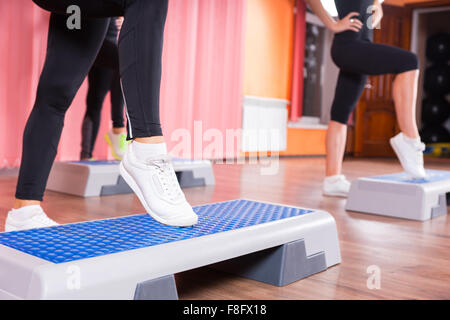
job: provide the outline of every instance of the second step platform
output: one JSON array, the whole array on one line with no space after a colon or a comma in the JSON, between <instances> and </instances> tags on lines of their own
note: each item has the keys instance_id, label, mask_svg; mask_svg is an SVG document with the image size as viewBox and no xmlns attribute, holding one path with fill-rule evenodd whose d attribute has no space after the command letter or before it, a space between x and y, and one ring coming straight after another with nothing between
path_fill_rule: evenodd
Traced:
<instances>
[{"instance_id":1,"label":"second step platform","mask_svg":"<svg viewBox=\"0 0 450 320\"><path fill-rule=\"evenodd\" d=\"M124 181L119 172L119 161L74 161L70 162L55 162L52 168L47 185L48 190L85 197L101 196L132 193L131 189ZM207 160L193 160L176 158L172 160L174 169L181 187L181 188L212 185L216 184L211 161Z\"/></svg>"}]
</instances>

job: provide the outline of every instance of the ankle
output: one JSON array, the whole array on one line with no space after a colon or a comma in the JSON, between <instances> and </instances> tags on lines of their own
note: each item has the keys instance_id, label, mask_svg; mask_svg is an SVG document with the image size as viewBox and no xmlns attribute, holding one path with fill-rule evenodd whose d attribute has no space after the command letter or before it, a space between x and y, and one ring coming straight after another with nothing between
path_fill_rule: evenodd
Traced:
<instances>
[{"instance_id":1,"label":"ankle","mask_svg":"<svg viewBox=\"0 0 450 320\"><path fill-rule=\"evenodd\" d=\"M402 132L402 133L405 138L414 139L419 139L420 137L421 136L417 133L414 133L410 132L406 133Z\"/></svg>"},{"instance_id":2,"label":"ankle","mask_svg":"<svg viewBox=\"0 0 450 320\"><path fill-rule=\"evenodd\" d=\"M132 150L137 159L144 161L150 158L157 156L162 156L167 154L167 147L165 143L145 143L139 142L135 140L135 141L132 142Z\"/></svg>"},{"instance_id":3,"label":"ankle","mask_svg":"<svg viewBox=\"0 0 450 320\"><path fill-rule=\"evenodd\" d=\"M13 209L18 209L29 206L38 205L40 206L41 202L42 201L31 200L27 200L17 199L17 198L14 200Z\"/></svg>"},{"instance_id":4,"label":"ankle","mask_svg":"<svg viewBox=\"0 0 450 320\"><path fill-rule=\"evenodd\" d=\"M341 174L335 174L337 175L326 176L324 180L326 182L327 182L331 183L341 179L345 179L345 176Z\"/></svg>"},{"instance_id":5,"label":"ankle","mask_svg":"<svg viewBox=\"0 0 450 320\"><path fill-rule=\"evenodd\" d=\"M325 173L326 178L334 177L342 175L342 174L341 170L337 170L338 169L334 170L326 170L326 175Z\"/></svg>"},{"instance_id":6,"label":"ankle","mask_svg":"<svg viewBox=\"0 0 450 320\"><path fill-rule=\"evenodd\" d=\"M117 135L120 134L126 133L126 131L125 127L113 127L112 130L113 134Z\"/></svg>"},{"instance_id":7,"label":"ankle","mask_svg":"<svg viewBox=\"0 0 450 320\"><path fill-rule=\"evenodd\" d=\"M160 144L164 143L164 139L163 136L155 136L151 137L143 137L135 138L134 141L139 143L146 144Z\"/></svg>"},{"instance_id":8,"label":"ankle","mask_svg":"<svg viewBox=\"0 0 450 320\"><path fill-rule=\"evenodd\" d=\"M419 135L414 135L410 136L406 134L403 133L403 140L408 143L413 144L422 142Z\"/></svg>"}]
</instances>

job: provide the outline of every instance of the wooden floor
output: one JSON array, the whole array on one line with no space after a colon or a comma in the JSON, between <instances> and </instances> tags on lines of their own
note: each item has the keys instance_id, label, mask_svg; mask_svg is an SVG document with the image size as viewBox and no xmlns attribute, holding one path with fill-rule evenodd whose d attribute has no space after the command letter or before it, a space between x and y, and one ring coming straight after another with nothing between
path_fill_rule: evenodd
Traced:
<instances>
[{"instance_id":1,"label":"wooden floor","mask_svg":"<svg viewBox=\"0 0 450 320\"><path fill-rule=\"evenodd\" d=\"M215 165L216 186L185 189L187 197L192 205L242 198L246 198L325 210L331 213L337 222L343 263L321 273L281 288L202 268L176 275L180 299L450 299L450 216L444 216L425 222L416 222L377 216L346 212L344 199L323 197L321 193L324 158L291 158L279 160L279 175L271 176L260 175L261 165ZM144 211L137 199L132 195L111 196L86 199L48 192L43 206L49 216L61 223L67 223L140 213ZM364 160L348 159L344 165L344 172L350 180L363 176L400 172L400 167L394 160ZM2 229L6 213L10 208L15 186L16 177L1 176L0 181L0 225ZM369 276L365 271L374 264L381 269L381 290L369 290L365 284ZM434 161L426 166L431 169L450 169L450 161Z\"/></svg>"}]
</instances>

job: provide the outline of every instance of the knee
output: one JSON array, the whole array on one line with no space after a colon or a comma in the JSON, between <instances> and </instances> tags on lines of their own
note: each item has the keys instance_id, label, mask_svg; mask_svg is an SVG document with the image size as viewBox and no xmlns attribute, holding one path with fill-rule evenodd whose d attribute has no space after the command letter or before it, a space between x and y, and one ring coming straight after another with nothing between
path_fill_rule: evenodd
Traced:
<instances>
[{"instance_id":1,"label":"knee","mask_svg":"<svg viewBox=\"0 0 450 320\"><path fill-rule=\"evenodd\" d=\"M416 54L408 51L403 58L403 67L401 72L405 72L419 69L419 60Z\"/></svg>"},{"instance_id":2,"label":"knee","mask_svg":"<svg viewBox=\"0 0 450 320\"><path fill-rule=\"evenodd\" d=\"M337 99L334 100L331 110L331 120L338 123L345 125L347 124L350 118L352 111L353 111L356 104L355 102L349 102Z\"/></svg>"},{"instance_id":3,"label":"knee","mask_svg":"<svg viewBox=\"0 0 450 320\"><path fill-rule=\"evenodd\" d=\"M65 84L61 82L62 83L41 83L38 88L36 96L36 107L45 107L50 109L55 112L64 114L67 110L72 102L76 92L70 86Z\"/></svg>"},{"instance_id":4,"label":"knee","mask_svg":"<svg viewBox=\"0 0 450 320\"><path fill-rule=\"evenodd\" d=\"M350 113L344 112L341 111L343 110L337 110L336 108L332 108L331 113L331 121L332 121L345 125L347 124L350 116Z\"/></svg>"}]
</instances>

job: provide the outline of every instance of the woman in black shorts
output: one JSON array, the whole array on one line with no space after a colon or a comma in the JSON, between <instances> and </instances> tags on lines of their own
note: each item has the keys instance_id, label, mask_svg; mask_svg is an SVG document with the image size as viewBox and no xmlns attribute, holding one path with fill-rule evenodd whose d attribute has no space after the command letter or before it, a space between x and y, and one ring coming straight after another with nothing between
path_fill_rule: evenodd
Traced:
<instances>
[{"instance_id":1,"label":"woman in black shorts","mask_svg":"<svg viewBox=\"0 0 450 320\"><path fill-rule=\"evenodd\" d=\"M387 45L373 43L373 30L380 22L382 18L382 10L380 0L335 0L336 7L339 15L339 21L334 20L323 7L320 0L306 0L311 8L329 29L335 33L331 54L335 63L340 69L333 103L331 111L331 120L328 127L327 142L326 176L323 188L323 194L331 196L345 196L349 193L350 184L342 174L342 163L344 154L347 131L347 123L350 115L356 106L365 86L368 75L397 74L393 86L393 95L396 111L401 133L395 137L391 139L391 144L399 159L405 171L413 178L424 178L423 157L424 146L420 139L415 118L418 74L418 60L415 54L399 48Z\"/></svg>"}]
</instances>

